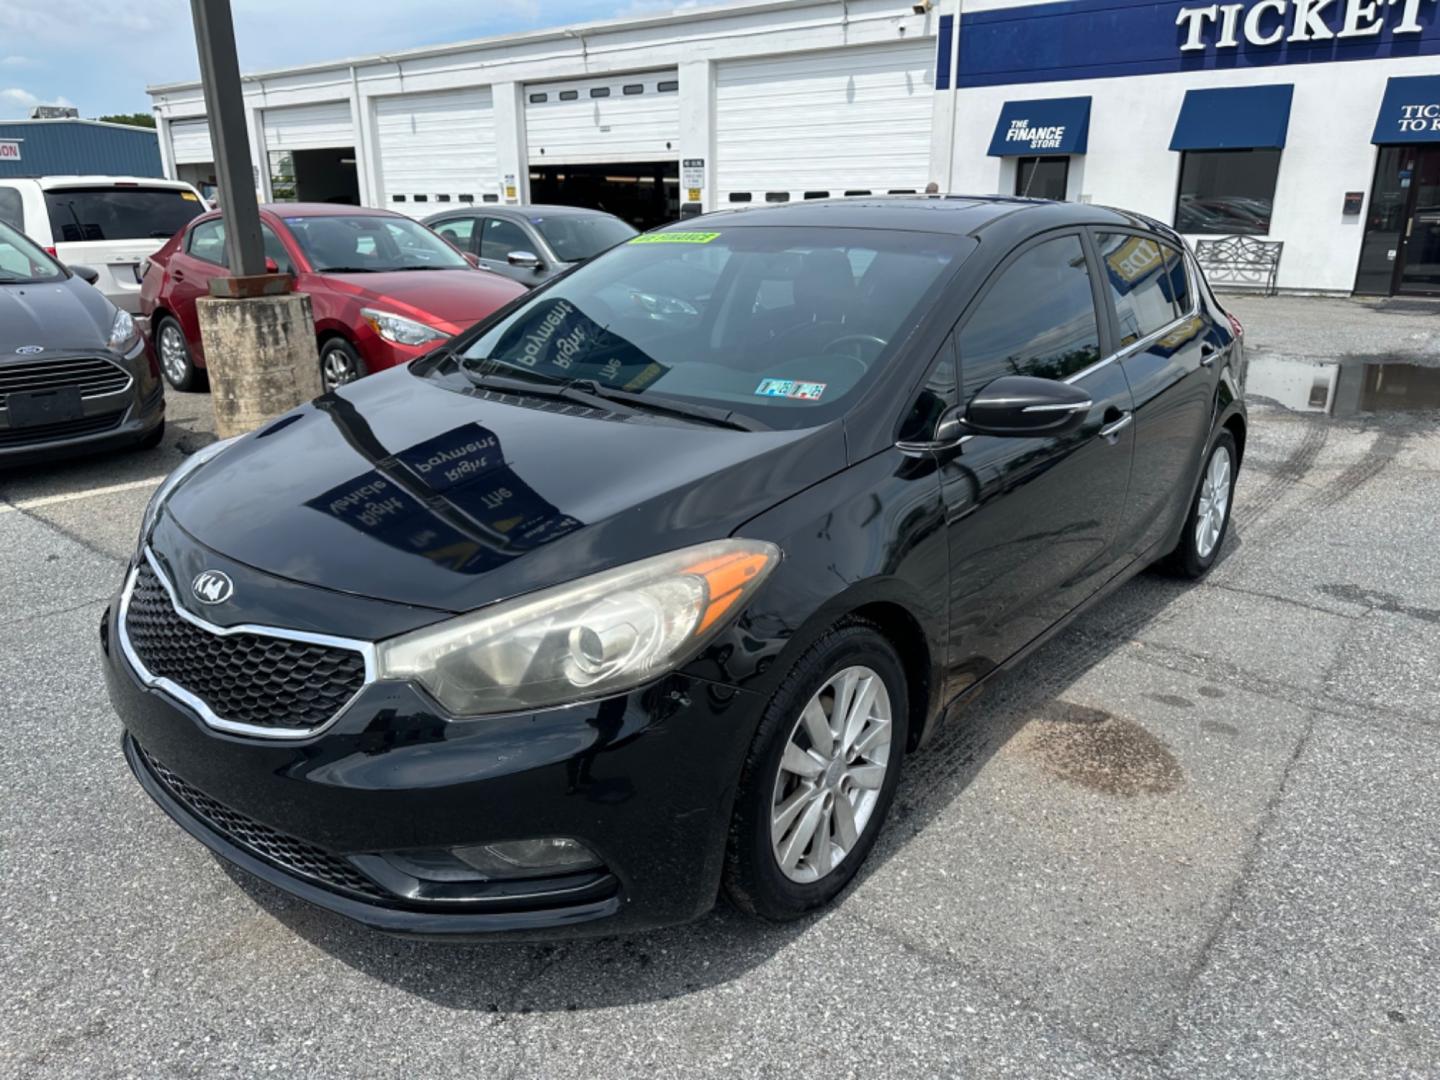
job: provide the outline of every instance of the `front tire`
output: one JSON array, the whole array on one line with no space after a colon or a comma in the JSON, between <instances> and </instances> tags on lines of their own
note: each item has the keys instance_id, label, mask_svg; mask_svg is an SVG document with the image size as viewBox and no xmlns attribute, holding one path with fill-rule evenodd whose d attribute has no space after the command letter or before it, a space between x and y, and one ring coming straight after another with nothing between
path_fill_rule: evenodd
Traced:
<instances>
[{"instance_id":1,"label":"front tire","mask_svg":"<svg viewBox=\"0 0 1440 1080\"><path fill-rule=\"evenodd\" d=\"M1216 439L1206 460L1199 486L1188 513L1179 543L1168 559L1168 566L1178 575L1192 579L1200 579L1213 567L1224 544L1233 503L1233 491L1238 472L1238 451L1233 435L1228 431L1222 431Z\"/></svg>"},{"instance_id":2,"label":"front tire","mask_svg":"<svg viewBox=\"0 0 1440 1080\"><path fill-rule=\"evenodd\" d=\"M898 785L909 725L909 698L904 669L892 646L869 624L853 624L829 631L799 659L768 704L742 771L727 852L724 885L727 896L740 910L774 921L790 921L830 902L850 882L874 845Z\"/></svg>"},{"instance_id":3,"label":"front tire","mask_svg":"<svg viewBox=\"0 0 1440 1080\"><path fill-rule=\"evenodd\" d=\"M172 317L166 316L161 318L155 330L155 348L161 371L167 383L177 391L192 392L200 390L205 377L194 363L191 353L179 323Z\"/></svg>"},{"instance_id":4,"label":"front tire","mask_svg":"<svg viewBox=\"0 0 1440 1080\"><path fill-rule=\"evenodd\" d=\"M323 387L327 393L367 375L368 368L361 356L348 341L337 337L322 342L320 348L320 363Z\"/></svg>"}]
</instances>

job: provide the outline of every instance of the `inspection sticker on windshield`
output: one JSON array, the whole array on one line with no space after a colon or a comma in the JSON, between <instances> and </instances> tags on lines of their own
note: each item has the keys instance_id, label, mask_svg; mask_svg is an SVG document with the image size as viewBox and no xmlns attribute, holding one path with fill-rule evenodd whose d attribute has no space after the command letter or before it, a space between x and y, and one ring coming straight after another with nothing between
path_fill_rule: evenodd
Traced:
<instances>
[{"instance_id":1,"label":"inspection sticker on windshield","mask_svg":"<svg viewBox=\"0 0 1440 1080\"><path fill-rule=\"evenodd\" d=\"M799 400L819 401L828 384L820 382L806 382L768 378L762 380L754 393L759 396L781 397Z\"/></svg>"},{"instance_id":2,"label":"inspection sticker on windshield","mask_svg":"<svg viewBox=\"0 0 1440 1080\"><path fill-rule=\"evenodd\" d=\"M629 244L644 244L663 243L686 244L708 244L721 235L717 232L698 232L675 231L651 234L644 234L635 237L628 241Z\"/></svg>"}]
</instances>

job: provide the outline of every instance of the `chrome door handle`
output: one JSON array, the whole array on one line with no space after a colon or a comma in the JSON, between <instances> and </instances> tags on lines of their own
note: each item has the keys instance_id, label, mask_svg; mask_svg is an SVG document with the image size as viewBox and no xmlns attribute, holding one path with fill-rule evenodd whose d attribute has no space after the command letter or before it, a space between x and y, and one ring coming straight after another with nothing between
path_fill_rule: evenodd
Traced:
<instances>
[{"instance_id":1,"label":"chrome door handle","mask_svg":"<svg viewBox=\"0 0 1440 1080\"><path fill-rule=\"evenodd\" d=\"M1099 436L1111 441L1112 445L1116 442L1116 436L1133 422L1133 412L1127 412L1118 419L1100 429Z\"/></svg>"},{"instance_id":2,"label":"chrome door handle","mask_svg":"<svg viewBox=\"0 0 1440 1080\"><path fill-rule=\"evenodd\" d=\"M1209 367L1213 365L1217 349L1211 342L1206 342L1201 344L1201 354L1199 363L1203 367Z\"/></svg>"}]
</instances>

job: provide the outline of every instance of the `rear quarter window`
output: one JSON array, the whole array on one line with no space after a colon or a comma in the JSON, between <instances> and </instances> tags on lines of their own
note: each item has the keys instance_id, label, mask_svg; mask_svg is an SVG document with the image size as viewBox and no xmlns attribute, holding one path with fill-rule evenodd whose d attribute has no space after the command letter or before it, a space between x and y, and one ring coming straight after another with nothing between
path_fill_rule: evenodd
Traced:
<instances>
[{"instance_id":1,"label":"rear quarter window","mask_svg":"<svg viewBox=\"0 0 1440 1080\"><path fill-rule=\"evenodd\" d=\"M181 189L133 187L54 188L45 192L45 201L55 242L89 242L145 239L166 241L206 209L195 193Z\"/></svg>"},{"instance_id":2,"label":"rear quarter window","mask_svg":"<svg viewBox=\"0 0 1440 1080\"><path fill-rule=\"evenodd\" d=\"M0 185L0 221L24 232L24 221L23 204L21 194L17 189Z\"/></svg>"}]
</instances>

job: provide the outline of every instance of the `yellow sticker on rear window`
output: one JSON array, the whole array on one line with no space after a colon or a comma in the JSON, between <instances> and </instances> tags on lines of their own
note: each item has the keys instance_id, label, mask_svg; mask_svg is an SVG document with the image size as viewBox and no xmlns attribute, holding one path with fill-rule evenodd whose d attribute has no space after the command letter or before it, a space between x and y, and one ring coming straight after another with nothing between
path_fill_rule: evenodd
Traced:
<instances>
[{"instance_id":1,"label":"yellow sticker on rear window","mask_svg":"<svg viewBox=\"0 0 1440 1080\"><path fill-rule=\"evenodd\" d=\"M191 201L200 201L199 197L193 193L185 191L180 192L182 200Z\"/></svg>"},{"instance_id":2,"label":"yellow sticker on rear window","mask_svg":"<svg viewBox=\"0 0 1440 1080\"><path fill-rule=\"evenodd\" d=\"M708 244L721 235L717 232L695 232L674 231L668 232L639 235L627 242L633 244L664 243L689 244Z\"/></svg>"}]
</instances>

